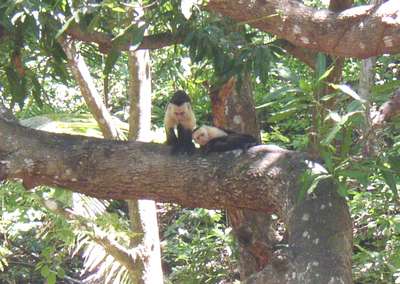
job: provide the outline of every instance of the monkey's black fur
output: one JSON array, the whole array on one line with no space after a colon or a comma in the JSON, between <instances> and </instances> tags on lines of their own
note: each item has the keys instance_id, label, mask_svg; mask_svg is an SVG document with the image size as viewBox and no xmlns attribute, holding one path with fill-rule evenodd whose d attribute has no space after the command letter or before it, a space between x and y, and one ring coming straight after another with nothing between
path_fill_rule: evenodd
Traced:
<instances>
[{"instance_id":1,"label":"monkey's black fur","mask_svg":"<svg viewBox=\"0 0 400 284\"><path fill-rule=\"evenodd\" d=\"M191 107L191 101L189 96L184 91L180 90L175 92L171 98L166 111L164 121L166 132L167 139L166 144L172 146L171 153L174 154L185 153L190 154L194 153L195 149L195 145L192 141L192 130L196 124L196 120L193 111ZM180 113L180 117L177 117L176 112ZM177 130L177 136L175 133L175 127Z\"/></svg>"}]
</instances>

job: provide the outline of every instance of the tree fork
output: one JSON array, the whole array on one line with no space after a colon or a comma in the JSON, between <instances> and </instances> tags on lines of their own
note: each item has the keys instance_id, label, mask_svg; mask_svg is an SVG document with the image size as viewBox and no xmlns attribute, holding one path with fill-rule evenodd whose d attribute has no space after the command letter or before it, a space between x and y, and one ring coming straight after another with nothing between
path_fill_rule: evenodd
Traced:
<instances>
[{"instance_id":1,"label":"tree fork","mask_svg":"<svg viewBox=\"0 0 400 284\"><path fill-rule=\"evenodd\" d=\"M312 194L306 195L305 200L298 201L300 186L298 179L307 167L304 154L285 150L275 146L263 145L251 148L246 154L235 151L206 156L196 154L192 156L170 156L168 146L152 143L130 142L107 140L62 134L56 134L30 129L0 118L0 178L5 179L20 178L30 187L41 185L60 186L95 197L121 199L142 198L173 202L189 207L220 208L243 208L275 213L279 215L287 227L289 243L282 249L287 250L286 258L274 259L259 273L249 278L247 283L351 283L351 256L352 240L351 221L345 200L338 195L335 184L328 180L320 183Z\"/></svg>"}]
</instances>

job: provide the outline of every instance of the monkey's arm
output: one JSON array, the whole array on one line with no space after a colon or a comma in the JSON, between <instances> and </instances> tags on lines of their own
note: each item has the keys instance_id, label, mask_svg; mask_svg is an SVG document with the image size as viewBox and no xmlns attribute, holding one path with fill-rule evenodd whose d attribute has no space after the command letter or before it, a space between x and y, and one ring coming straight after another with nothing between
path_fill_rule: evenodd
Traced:
<instances>
[{"instance_id":1,"label":"monkey's arm","mask_svg":"<svg viewBox=\"0 0 400 284\"><path fill-rule=\"evenodd\" d=\"M173 118L173 116L171 112L171 108L169 104L166 109L165 115L164 118L164 124L166 135L166 144L169 145L173 146L178 144L178 139L176 135L174 130L176 126L177 123L176 122Z\"/></svg>"},{"instance_id":2,"label":"monkey's arm","mask_svg":"<svg viewBox=\"0 0 400 284\"><path fill-rule=\"evenodd\" d=\"M176 135L175 134L174 128L165 128L166 134L166 144L171 146L175 146L178 145L178 139Z\"/></svg>"},{"instance_id":3,"label":"monkey's arm","mask_svg":"<svg viewBox=\"0 0 400 284\"><path fill-rule=\"evenodd\" d=\"M177 128L178 134L178 139L181 151L181 152L189 154L193 154L195 150L195 145L192 140L192 131L191 129L187 129L181 125L179 124Z\"/></svg>"}]
</instances>

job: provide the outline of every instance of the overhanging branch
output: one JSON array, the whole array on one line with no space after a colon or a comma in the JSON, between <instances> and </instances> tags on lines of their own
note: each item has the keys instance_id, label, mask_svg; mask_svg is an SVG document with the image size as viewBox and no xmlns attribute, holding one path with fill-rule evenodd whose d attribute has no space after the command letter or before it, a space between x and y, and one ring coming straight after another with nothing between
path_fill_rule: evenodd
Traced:
<instances>
[{"instance_id":1,"label":"overhanging branch","mask_svg":"<svg viewBox=\"0 0 400 284\"><path fill-rule=\"evenodd\" d=\"M307 48L337 56L348 57L366 58L387 53L400 53L400 8L398 0L390 0L379 6L368 5L355 7L339 12L335 12L324 9L319 10L305 6L301 2L293 0L254 1L232 0L210 0L206 8L209 12L216 12L229 17L238 22L248 24L263 31L272 33L289 41L296 46Z\"/></svg>"}]
</instances>

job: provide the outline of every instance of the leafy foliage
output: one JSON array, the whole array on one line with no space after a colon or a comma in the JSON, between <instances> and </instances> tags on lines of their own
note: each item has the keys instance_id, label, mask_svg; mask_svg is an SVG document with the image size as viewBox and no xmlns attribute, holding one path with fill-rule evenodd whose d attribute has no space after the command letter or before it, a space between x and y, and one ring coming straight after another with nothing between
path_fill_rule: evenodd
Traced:
<instances>
[{"instance_id":1,"label":"leafy foliage","mask_svg":"<svg viewBox=\"0 0 400 284\"><path fill-rule=\"evenodd\" d=\"M273 37L258 32L241 23L236 23L199 10L194 1L165 0L141 2L148 9L142 18L143 24L135 22L137 0L127 3L119 1L19 1L7 0L0 5L0 96L22 119L40 115L39 120L58 121L57 127L72 133L98 135L93 119L88 121L87 110L66 68L66 57L57 41L69 28L78 27L85 32L101 32L109 36L113 43L103 55L95 45L80 43L77 50L84 56L97 85L108 94L111 112L126 120L127 108L126 87L128 83L127 56L117 48L126 44L137 46L143 39L145 32L151 34L168 33L183 41L183 44L152 51L153 121L155 126L161 127L163 114L169 95L176 89L185 89L191 96L199 124L212 122L208 93L231 76L252 75L254 93L264 141L296 150L308 151L311 144L328 172L321 175L304 174L304 194L310 193L319 181L327 177L334 177L341 193L348 201L354 222L354 250L353 269L355 283L400 283L400 224L398 188L400 183L400 135L398 118L379 129L371 128L366 117L369 108L378 107L388 99L393 91L400 87L400 55L380 56L376 66L376 84L373 88L369 107L357 92L360 68L358 60L348 59L343 69L343 81L337 84L330 84L327 80L331 72L330 59L326 55L318 54L314 71L282 51ZM127 243L130 237L123 205L115 201L110 204L92 200L81 201L86 210L78 217L70 219L43 208L43 200L54 199L64 209L73 206L72 196L59 189L40 188L31 193L24 191L19 184L5 183L0 190L1 208L0 230L2 241L0 248L0 281L30 282L37 283L46 280L53 283L65 277L79 278L83 270L83 278L91 276L91 271L98 271L97 277L111 281L119 277L121 282L130 281L122 266L92 241L96 231L108 235L121 244ZM222 212L218 211L175 209L167 208L174 221L164 221L162 232L165 244L163 254L168 280L172 283L219 283L224 280L236 280L237 252ZM309 5L320 6L322 1L308 1ZM83 227L81 220L90 221L91 227ZM366 152L368 141L372 141L372 151ZM328 86L335 90L330 93L324 92ZM107 79L109 87L104 86Z\"/></svg>"},{"instance_id":2,"label":"leafy foliage","mask_svg":"<svg viewBox=\"0 0 400 284\"><path fill-rule=\"evenodd\" d=\"M163 258L171 271L168 278L168 283L218 283L223 280L234 280L237 275L235 258L232 258L232 254L236 253L236 248L229 229L224 223L224 217L222 213L218 211L201 209L196 209L192 210L182 209L177 216L164 232L164 236L166 244L164 250Z\"/></svg>"}]
</instances>

